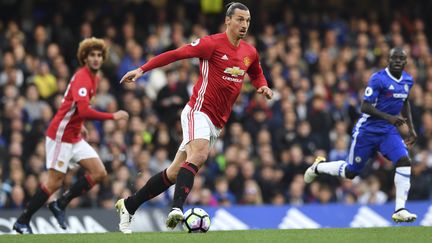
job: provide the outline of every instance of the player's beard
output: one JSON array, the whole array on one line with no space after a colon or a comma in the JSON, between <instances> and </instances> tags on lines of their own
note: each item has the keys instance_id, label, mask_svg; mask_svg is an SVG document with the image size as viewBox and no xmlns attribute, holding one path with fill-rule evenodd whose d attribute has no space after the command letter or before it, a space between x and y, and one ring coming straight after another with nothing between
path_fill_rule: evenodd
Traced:
<instances>
[{"instance_id":1,"label":"player's beard","mask_svg":"<svg viewBox=\"0 0 432 243\"><path fill-rule=\"evenodd\" d=\"M239 31L238 37L239 35L239 39L244 39L245 38L247 34L247 30L246 30L243 32Z\"/></svg>"},{"instance_id":2,"label":"player's beard","mask_svg":"<svg viewBox=\"0 0 432 243\"><path fill-rule=\"evenodd\" d=\"M97 64L99 65L88 65L90 70L94 73L97 73L99 70L101 66L101 64Z\"/></svg>"}]
</instances>

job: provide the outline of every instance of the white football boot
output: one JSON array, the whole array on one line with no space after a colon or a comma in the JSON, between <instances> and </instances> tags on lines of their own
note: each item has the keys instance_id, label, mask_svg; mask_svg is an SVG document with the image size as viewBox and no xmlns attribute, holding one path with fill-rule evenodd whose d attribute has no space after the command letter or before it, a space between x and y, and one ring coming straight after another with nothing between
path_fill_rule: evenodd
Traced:
<instances>
[{"instance_id":1,"label":"white football boot","mask_svg":"<svg viewBox=\"0 0 432 243\"><path fill-rule=\"evenodd\" d=\"M307 183L311 183L317 176L316 168L318 164L326 160L326 158L321 156L317 156L314 162L305 172L304 177L304 181Z\"/></svg>"},{"instance_id":2,"label":"white football boot","mask_svg":"<svg viewBox=\"0 0 432 243\"><path fill-rule=\"evenodd\" d=\"M172 208L172 209L168 215L166 221L166 226L171 229L174 229L177 225L179 223L182 221L183 221L183 213L181 209L177 208Z\"/></svg>"},{"instance_id":3,"label":"white football boot","mask_svg":"<svg viewBox=\"0 0 432 243\"><path fill-rule=\"evenodd\" d=\"M116 202L115 207L116 209L119 214L120 219L119 228L120 231L126 234L128 234L132 233L131 226L131 222L133 215L130 214L127 210L125 206L124 201L126 199L120 199Z\"/></svg>"},{"instance_id":4,"label":"white football boot","mask_svg":"<svg viewBox=\"0 0 432 243\"><path fill-rule=\"evenodd\" d=\"M417 215L409 212L407 209L403 208L397 210L392 216L393 221L397 223L404 222L413 222L417 219Z\"/></svg>"}]
</instances>

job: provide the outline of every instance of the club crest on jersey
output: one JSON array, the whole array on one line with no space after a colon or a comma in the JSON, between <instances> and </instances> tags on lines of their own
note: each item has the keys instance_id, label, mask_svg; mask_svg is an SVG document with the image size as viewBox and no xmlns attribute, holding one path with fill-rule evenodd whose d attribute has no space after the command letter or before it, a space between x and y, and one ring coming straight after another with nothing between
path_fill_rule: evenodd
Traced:
<instances>
[{"instance_id":1,"label":"club crest on jersey","mask_svg":"<svg viewBox=\"0 0 432 243\"><path fill-rule=\"evenodd\" d=\"M200 40L199 38L195 40L191 43L191 46L197 46L199 44Z\"/></svg>"},{"instance_id":2,"label":"club crest on jersey","mask_svg":"<svg viewBox=\"0 0 432 243\"><path fill-rule=\"evenodd\" d=\"M244 56L243 62L246 67L250 67L249 66L251 63L251 61L249 57L247 55L245 58Z\"/></svg>"},{"instance_id":3,"label":"club crest on jersey","mask_svg":"<svg viewBox=\"0 0 432 243\"><path fill-rule=\"evenodd\" d=\"M64 163L63 161L58 161L57 163L58 167L63 167Z\"/></svg>"},{"instance_id":4,"label":"club crest on jersey","mask_svg":"<svg viewBox=\"0 0 432 243\"><path fill-rule=\"evenodd\" d=\"M87 95L87 89L85 88L80 88L78 91L79 96L84 97Z\"/></svg>"},{"instance_id":5,"label":"club crest on jersey","mask_svg":"<svg viewBox=\"0 0 432 243\"><path fill-rule=\"evenodd\" d=\"M373 94L373 89L371 87L367 87L365 90L365 96L369 97L370 96Z\"/></svg>"},{"instance_id":6,"label":"club crest on jersey","mask_svg":"<svg viewBox=\"0 0 432 243\"><path fill-rule=\"evenodd\" d=\"M408 84L406 84L405 83L404 88L407 93L409 91L409 87Z\"/></svg>"},{"instance_id":7,"label":"club crest on jersey","mask_svg":"<svg viewBox=\"0 0 432 243\"><path fill-rule=\"evenodd\" d=\"M231 68L227 68L224 70L224 74L225 73L229 74L234 77L243 76L245 74L245 70L243 70L238 67L235 66Z\"/></svg>"}]
</instances>

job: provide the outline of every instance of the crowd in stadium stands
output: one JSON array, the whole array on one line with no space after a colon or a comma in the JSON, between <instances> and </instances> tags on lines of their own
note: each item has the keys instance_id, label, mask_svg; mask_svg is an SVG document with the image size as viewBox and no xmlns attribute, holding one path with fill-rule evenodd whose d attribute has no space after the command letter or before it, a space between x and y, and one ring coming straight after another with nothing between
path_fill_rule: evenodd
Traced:
<instances>
[{"instance_id":1,"label":"crowd in stadium stands","mask_svg":"<svg viewBox=\"0 0 432 243\"><path fill-rule=\"evenodd\" d=\"M415 83L410 96L413 119L420 138L412 151L413 162L410 200L431 200L432 168L432 61L425 19L408 11L395 12L392 19L384 22L376 12L362 15L341 14L345 9L323 11L315 10L301 12L289 7L280 7L271 14L257 12L256 6L250 5L253 20L246 40L258 48L265 75L276 96L269 102L255 94L253 86L245 82L230 119L220 138L212 150L206 165L197 175L187 203L213 206L273 204L343 203L380 204L394 200L393 168L391 163L379 154L370 162L363 174L353 181L321 176L309 186L303 182L303 173L317 155L324 155L331 160L344 160L348 153L352 127L358 117L364 87L372 73L384 67L391 46L403 46L409 56L406 71L414 77ZM134 6L134 2L110 1L83 8L82 1L66 1L67 5L51 4L41 1L42 7L34 5L29 18L0 17L0 203L0 208L22 208L30 196L34 194L40 182L46 179L44 132L60 104L72 74L78 65L75 55L79 41L84 38L94 36L103 38L110 47L110 52L103 69L103 74L93 106L99 110L113 112L119 108L129 111L130 118L128 122L90 121L85 124L89 132L87 140L98 152L108 171L106 179L87 194L72 201L69 207L101 207L111 209L118 198L125 197L143 186L150 176L167 167L173 158L181 140L179 113L186 103L199 73L198 60L181 61L148 73L134 84L119 85L118 81L124 73L143 64L152 56L179 47L205 35L223 31L223 14L201 14L196 3L160 8L149 1L136 1L143 4ZM170 191L148 202L144 206L169 206L173 186ZM83 172L78 167L69 169L65 182L65 189Z\"/></svg>"}]
</instances>

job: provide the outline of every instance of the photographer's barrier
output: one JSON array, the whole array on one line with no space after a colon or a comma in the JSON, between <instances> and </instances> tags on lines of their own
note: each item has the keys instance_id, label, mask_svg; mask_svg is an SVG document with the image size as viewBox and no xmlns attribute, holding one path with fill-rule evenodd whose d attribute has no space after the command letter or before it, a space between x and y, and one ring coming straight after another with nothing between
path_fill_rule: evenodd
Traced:
<instances>
[{"instance_id":1,"label":"photographer's barrier","mask_svg":"<svg viewBox=\"0 0 432 243\"><path fill-rule=\"evenodd\" d=\"M426 226L432 226L432 202L408 202L407 207L419 216L414 223L396 224L390 220L394 209L394 204L390 203L383 205L354 205L332 204L325 205L313 204L302 206L247 206L217 207L201 207L209 213L212 222L210 230L280 229L325 228L370 227L385 227L399 225ZM34 233L46 234L57 233L89 233L118 231L118 215L114 210L92 209L67 209L68 230L62 230L58 225L55 219L48 210L44 209L36 213L31 222ZM145 207L138 210L133 220L132 227L134 232L145 231L167 231L165 220L168 210L164 208L153 208ZM8 234L13 233L12 228L17 216L22 212L18 210L12 210L0 209L0 234Z\"/></svg>"}]
</instances>

